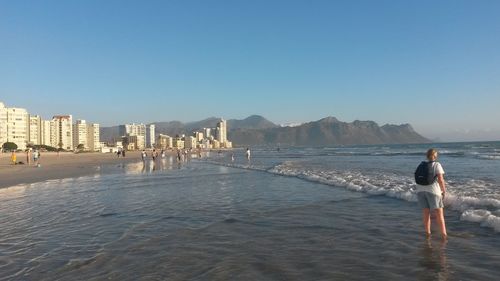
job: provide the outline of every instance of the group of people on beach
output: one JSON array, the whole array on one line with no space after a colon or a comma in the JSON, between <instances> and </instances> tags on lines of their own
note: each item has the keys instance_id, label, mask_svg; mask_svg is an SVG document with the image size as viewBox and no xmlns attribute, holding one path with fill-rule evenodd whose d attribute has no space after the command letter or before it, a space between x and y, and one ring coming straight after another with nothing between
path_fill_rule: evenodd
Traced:
<instances>
[{"instance_id":1,"label":"group of people on beach","mask_svg":"<svg viewBox=\"0 0 500 281\"><path fill-rule=\"evenodd\" d=\"M187 161L192 152L190 151L192 150L184 149L177 149L176 154L177 161L180 162ZM152 160L155 161L161 157L161 158L165 158L166 154L166 151L162 149L160 151L155 149L153 149L150 154ZM144 148L141 152L141 157L142 161L144 161L148 158L148 154ZM199 157L201 157L201 152L198 152Z\"/></svg>"},{"instance_id":2,"label":"group of people on beach","mask_svg":"<svg viewBox=\"0 0 500 281\"><path fill-rule=\"evenodd\" d=\"M429 149L426 154L427 161L426 164L428 172L431 176L432 180L429 184L416 184L416 192L419 206L422 208L422 219L426 237L431 237L431 218L433 213L442 238L445 239L448 237L444 215L444 203L443 203L446 193L446 184L444 178L445 173L441 164L437 161L438 157L438 151L435 149ZM187 161L191 152L186 149L178 149L176 152L176 156L178 163ZM151 157L154 161L160 157L165 158L165 150L160 151L153 149L151 152ZM250 161L251 155L250 149L246 147L245 156L248 161ZM145 161L148 156L144 149L141 153L142 160ZM35 151L33 156L35 163L39 158L39 152ZM231 162L235 161L234 152L230 156ZM13 152L13 162L15 162L15 152ZM198 157L201 157L201 151L198 151ZM124 151L122 151L123 158L125 155Z\"/></svg>"},{"instance_id":3,"label":"group of people on beach","mask_svg":"<svg viewBox=\"0 0 500 281\"><path fill-rule=\"evenodd\" d=\"M39 162L41 155L40 151L37 149L34 150L28 149L26 151L26 163L25 163L21 161L17 162L17 155L16 151L12 151L11 154L11 164L14 165L22 164L31 165L32 162L35 166L40 167L40 163ZM33 161L30 160L34 159L33 160Z\"/></svg>"},{"instance_id":4,"label":"group of people on beach","mask_svg":"<svg viewBox=\"0 0 500 281\"><path fill-rule=\"evenodd\" d=\"M124 150L119 150L116 152L117 154L118 159L120 156L125 157L126 153L127 152L123 149Z\"/></svg>"}]
</instances>

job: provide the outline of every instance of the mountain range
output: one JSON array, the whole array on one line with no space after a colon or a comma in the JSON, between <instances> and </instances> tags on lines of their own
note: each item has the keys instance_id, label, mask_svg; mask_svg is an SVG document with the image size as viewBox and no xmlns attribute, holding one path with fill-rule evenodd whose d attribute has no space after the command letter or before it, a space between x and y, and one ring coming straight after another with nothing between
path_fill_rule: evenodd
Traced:
<instances>
[{"instance_id":1,"label":"mountain range","mask_svg":"<svg viewBox=\"0 0 500 281\"><path fill-rule=\"evenodd\" d=\"M334 117L327 117L320 120L306 123L296 126L290 126L282 127L277 125L261 116L253 115L241 120L232 119L227 121L228 133L228 139L232 141L234 146L241 146L275 144L298 146L317 146L340 145L371 144L423 143L431 142L416 132L410 124L394 125L388 124L381 126L372 121L361 121L357 120L349 123L340 121ZM188 135L195 131L204 128L214 128L220 119L213 117L195 122L183 123L179 121L161 122L155 122L156 134L164 134L172 136L184 134ZM102 127L100 133L102 141L110 141L119 139L118 126L112 127Z\"/></svg>"}]
</instances>

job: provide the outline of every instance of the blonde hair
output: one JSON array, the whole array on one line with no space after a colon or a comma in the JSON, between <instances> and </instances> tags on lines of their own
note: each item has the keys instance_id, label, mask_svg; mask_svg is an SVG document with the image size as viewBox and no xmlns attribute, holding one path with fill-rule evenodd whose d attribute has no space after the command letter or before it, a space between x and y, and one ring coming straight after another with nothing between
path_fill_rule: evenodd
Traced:
<instances>
[{"instance_id":1,"label":"blonde hair","mask_svg":"<svg viewBox=\"0 0 500 281\"><path fill-rule=\"evenodd\" d=\"M432 148L428 150L426 156L427 154L427 159L429 160L433 160L437 159L437 157L438 151L436 149Z\"/></svg>"}]
</instances>

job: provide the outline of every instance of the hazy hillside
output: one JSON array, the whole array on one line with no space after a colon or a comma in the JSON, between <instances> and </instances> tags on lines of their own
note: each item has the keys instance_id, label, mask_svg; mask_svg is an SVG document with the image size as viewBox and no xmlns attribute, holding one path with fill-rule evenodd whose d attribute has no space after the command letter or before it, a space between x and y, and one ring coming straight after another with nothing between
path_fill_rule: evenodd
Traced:
<instances>
[{"instance_id":1,"label":"hazy hillside","mask_svg":"<svg viewBox=\"0 0 500 281\"><path fill-rule=\"evenodd\" d=\"M380 126L372 121L356 121L349 123L340 121L333 117L329 117L293 127L280 127L261 116L254 115L242 120L228 120L228 138L237 146L271 144L276 144L308 146L317 146L359 144L419 143L430 141L416 133L410 124L396 125L387 125ZM155 122L156 128L156 134L166 134L172 136L183 134L191 134L193 131L208 127L213 129L220 118L211 117L197 122L183 123L178 121L164 122ZM106 141L118 138L118 126L101 128L101 140Z\"/></svg>"},{"instance_id":2,"label":"hazy hillside","mask_svg":"<svg viewBox=\"0 0 500 281\"><path fill-rule=\"evenodd\" d=\"M311 122L295 127L283 127L267 129L237 129L229 132L229 138L237 145L274 144L298 145L303 146L314 146L360 144L378 144L401 143L415 143L430 142L428 140L417 133L413 129L409 124L399 125L385 125L381 127L372 121L355 121L351 123L342 122L333 117L328 117L317 121Z\"/></svg>"}]
</instances>

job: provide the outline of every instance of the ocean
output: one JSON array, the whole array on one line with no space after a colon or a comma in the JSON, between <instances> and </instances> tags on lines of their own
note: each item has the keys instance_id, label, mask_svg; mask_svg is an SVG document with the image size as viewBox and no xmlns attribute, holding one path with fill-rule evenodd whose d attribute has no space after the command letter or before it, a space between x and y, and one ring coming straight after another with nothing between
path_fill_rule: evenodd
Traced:
<instances>
[{"instance_id":1,"label":"ocean","mask_svg":"<svg viewBox=\"0 0 500 281\"><path fill-rule=\"evenodd\" d=\"M173 158L119 165L102 166L95 175L29 184L0 189L0 280L497 280L500 270L500 142L477 142L412 145L351 146L311 148L273 147L251 147L253 157L248 162L242 149L207 153L201 158L179 163ZM441 240L435 228L431 239L425 239L421 219L421 211L416 202L413 173L429 147L437 147L448 185L448 192L445 202L445 214L449 236L448 242Z\"/></svg>"}]
</instances>

